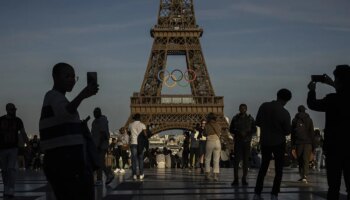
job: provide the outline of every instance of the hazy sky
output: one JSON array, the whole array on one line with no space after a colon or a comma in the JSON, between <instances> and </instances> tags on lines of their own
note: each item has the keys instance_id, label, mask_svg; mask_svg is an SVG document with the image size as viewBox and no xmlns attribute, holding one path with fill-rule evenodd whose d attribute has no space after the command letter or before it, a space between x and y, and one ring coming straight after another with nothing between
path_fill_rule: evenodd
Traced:
<instances>
[{"instance_id":1,"label":"hazy sky","mask_svg":"<svg viewBox=\"0 0 350 200\"><path fill-rule=\"evenodd\" d=\"M52 88L51 69L58 62L66 62L72 64L80 78L71 94L67 95L70 100L86 85L86 71L97 71L100 87L99 94L83 102L79 109L81 118L91 115L94 107L98 105L109 119L111 130L115 130L124 124L130 113L130 97L133 92L139 92L148 61L153 40L148 32L156 23L160 0L123 0L89 1L77 0L73 1L63 0L58 1L34 0L29 1L11 0L1 0L0 5L0 115L5 115L5 104L12 101L18 107L17 114L24 122L27 132L31 134L38 133L38 122L44 94ZM337 64L350 64L350 1L346 0L269 1L225 0L195 0L196 23L203 28L204 32L201 43L212 83L217 96L224 96L225 104L225 114L231 118L238 110L239 104L245 102L248 106L248 112L255 116L259 105L263 102L275 99L277 90L283 87L291 89L293 96L292 100L286 107L294 117L298 104L306 104L307 85L311 74L331 74ZM323 127L325 115L309 110L316 127ZM326 86L319 86L317 90L319 97L334 90ZM169 58L170 65L181 66L183 58ZM178 87L166 93L178 93Z\"/></svg>"}]
</instances>

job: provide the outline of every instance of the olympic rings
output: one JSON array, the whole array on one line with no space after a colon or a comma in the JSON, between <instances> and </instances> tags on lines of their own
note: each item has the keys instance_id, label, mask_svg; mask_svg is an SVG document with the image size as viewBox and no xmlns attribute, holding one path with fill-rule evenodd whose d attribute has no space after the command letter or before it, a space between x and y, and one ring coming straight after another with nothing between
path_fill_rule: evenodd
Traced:
<instances>
[{"instance_id":1,"label":"olympic rings","mask_svg":"<svg viewBox=\"0 0 350 200\"><path fill-rule=\"evenodd\" d=\"M157 75L158 80L164 83L167 87L172 88L178 85L182 87L186 87L192 82L196 79L196 75L195 71L190 69L183 72L179 69L175 69L170 73L168 70L164 69L162 70L160 70ZM181 82L180 81L184 79L187 83L188 84L181 84ZM169 84L168 81L170 79L174 82L171 84ZM161 75L162 73L163 75L163 76Z\"/></svg>"},{"instance_id":2,"label":"olympic rings","mask_svg":"<svg viewBox=\"0 0 350 200\"><path fill-rule=\"evenodd\" d=\"M175 80L174 79L174 77L173 79L174 75L171 75L171 79L173 80L174 80L174 82L174 83L170 85L169 86L167 82L169 82L167 80L169 79L169 75L167 75L164 80L163 82L168 88L172 88L176 86L177 84L176 80L175 82L176 78L175 76Z\"/></svg>"}]
</instances>

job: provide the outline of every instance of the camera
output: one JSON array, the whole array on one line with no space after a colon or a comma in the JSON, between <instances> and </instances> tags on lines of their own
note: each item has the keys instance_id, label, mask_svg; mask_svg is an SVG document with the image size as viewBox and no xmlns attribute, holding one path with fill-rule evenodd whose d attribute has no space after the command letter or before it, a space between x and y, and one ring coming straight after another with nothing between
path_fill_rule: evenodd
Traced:
<instances>
[{"instance_id":1,"label":"camera","mask_svg":"<svg viewBox=\"0 0 350 200\"><path fill-rule=\"evenodd\" d=\"M314 82L325 82L327 77L327 75L325 74L321 75L311 75L311 80Z\"/></svg>"}]
</instances>

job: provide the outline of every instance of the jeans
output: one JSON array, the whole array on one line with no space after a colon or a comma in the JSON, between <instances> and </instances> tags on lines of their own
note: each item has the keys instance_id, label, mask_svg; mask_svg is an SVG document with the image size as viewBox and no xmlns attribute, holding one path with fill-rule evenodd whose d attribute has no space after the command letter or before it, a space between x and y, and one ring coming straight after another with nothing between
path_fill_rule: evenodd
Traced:
<instances>
[{"instance_id":1,"label":"jeans","mask_svg":"<svg viewBox=\"0 0 350 200\"><path fill-rule=\"evenodd\" d=\"M323 161L322 156L323 152L322 147L318 147L316 148L315 149L315 154L316 162L317 164L316 169L319 170L321 169L322 159Z\"/></svg>"},{"instance_id":2,"label":"jeans","mask_svg":"<svg viewBox=\"0 0 350 200\"><path fill-rule=\"evenodd\" d=\"M138 152L138 146L135 144L131 144L133 145L130 145L131 154L132 168L132 175L137 175L137 166L139 169L139 174L142 175L143 173L144 167L143 152Z\"/></svg>"},{"instance_id":3,"label":"jeans","mask_svg":"<svg viewBox=\"0 0 350 200\"><path fill-rule=\"evenodd\" d=\"M262 160L261 166L258 175L255 189L255 193L260 195L263 189L263 184L269 165L271 159L273 154L275 161L275 176L272 189L271 194L276 195L280 192L280 187L283 173L284 157L285 147L285 143L282 143L284 144L273 146L261 146Z\"/></svg>"},{"instance_id":4,"label":"jeans","mask_svg":"<svg viewBox=\"0 0 350 200\"><path fill-rule=\"evenodd\" d=\"M15 194L14 193L15 183L16 173L16 169L18 149L16 148L12 148L8 149L1 149L0 152L0 165L2 169L1 174L2 172L2 178L4 185L4 194L11 195Z\"/></svg>"}]
</instances>

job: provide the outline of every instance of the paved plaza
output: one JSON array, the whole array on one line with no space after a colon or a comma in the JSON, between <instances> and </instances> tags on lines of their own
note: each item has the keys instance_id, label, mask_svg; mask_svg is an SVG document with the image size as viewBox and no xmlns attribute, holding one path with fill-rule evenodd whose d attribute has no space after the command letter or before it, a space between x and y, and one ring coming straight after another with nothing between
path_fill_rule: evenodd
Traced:
<instances>
[{"instance_id":1,"label":"paved plaza","mask_svg":"<svg viewBox=\"0 0 350 200\"><path fill-rule=\"evenodd\" d=\"M111 200L113 199L118 200L152 200L156 199L177 200L196 200L194 199L221 200L227 199L241 200L252 199L258 170L254 168L250 170L248 178L249 186L244 186L232 187L231 184L233 177L233 168L221 169L220 180L217 182L204 180L204 176L200 174L200 170L178 169L145 169L145 179L142 181L139 180L135 181L131 179L130 171L127 169L125 174L116 174L115 180L108 186L95 186L96 190L96 199ZM284 168L284 174L279 199L284 200L325 200L327 187L325 170L318 172L312 171L309 177L309 181L307 184L298 182L299 177L297 173L297 168ZM20 171L16 181L16 200L51 200L52 193L47 189L45 177L41 171ZM270 200L270 192L274 173L272 168L268 173L265 180L265 187L262 195L266 200ZM345 199L345 190L343 182L341 199ZM3 183L1 179L0 186L1 195L0 199L2 199Z\"/></svg>"}]
</instances>

